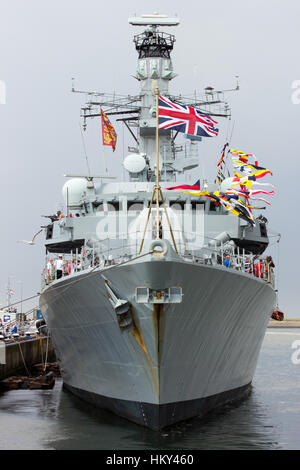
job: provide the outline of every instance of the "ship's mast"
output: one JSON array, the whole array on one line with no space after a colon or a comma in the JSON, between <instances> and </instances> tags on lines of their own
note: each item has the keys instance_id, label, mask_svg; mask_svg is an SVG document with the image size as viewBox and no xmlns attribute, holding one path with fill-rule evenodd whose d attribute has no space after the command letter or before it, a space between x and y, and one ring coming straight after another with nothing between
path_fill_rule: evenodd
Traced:
<instances>
[{"instance_id":1,"label":"ship's mast","mask_svg":"<svg viewBox=\"0 0 300 470\"><path fill-rule=\"evenodd\" d=\"M165 15L152 14L129 18L129 23L135 27L144 27L143 32L134 36L133 40L138 54L138 62L135 77L140 83L140 92L137 96L110 94L96 92L75 90L74 80L71 87L73 92L86 94L87 104L82 108L83 130L86 130L88 118L101 117L101 109L113 121L121 122L125 125L134 141L134 146L127 147L130 154L124 159L123 163L131 181L156 181L157 170L156 143L156 109L155 92L157 88L161 94L181 104L196 107L212 116L230 117L230 109L224 98L224 91L215 90L211 87L206 87L203 94L195 93L189 96L171 95L169 91L169 83L176 75L173 70L171 56L176 36L160 31L159 27L176 27L180 22L178 18L170 18ZM177 144L176 139L178 132L173 130L159 130L159 157L160 165L159 172L161 181L176 181L176 176L199 166L198 147L198 142L188 136L184 144Z\"/></svg>"},{"instance_id":2,"label":"ship's mast","mask_svg":"<svg viewBox=\"0 0 300 470\"><path fill-rule=\"evenodd\" d=\"M145 28L144 32L134 36L134 41L136 49L138 53L138 62L135 78L140 81L141 109L140 114L138 135L139 143L139 151L147 157L149 169L156 171L156 111L155 90L159 89L161 95L169 95L169 83L176 75L173 71L171 56L175 41L175 36L159 31L159 26L170 27L179 25L179 18L169 18L164 15L155 15L143 15L139 18L129 18L129 23L134 26L141 26ZM168 155L171 158L171 131L160 131L159 151L161 155L161 164L163 163L167 166Z\"/></svg>"},{"instance_id":3,"label":"ship's mast","mask_svg":"<svg viewBox=\"0 0 300 470\"><path fill-rule=\"evenodd\" d=\"M178 252L173 232L165 202L162 190L161 189L159 181L159 144L159 116L158 107L160 91L156 87L155 92L156 114L156 185L154 186L150 203L147 217L143 235L140 246L140 254L143 247L145 234L148 224L154 198L156 198L156 238L159 239L160 237L160 225L161 221L159 212L160 198L161 198L162 203L165 214L167 220L175 251Z\"/></svg>"}]
</instances>

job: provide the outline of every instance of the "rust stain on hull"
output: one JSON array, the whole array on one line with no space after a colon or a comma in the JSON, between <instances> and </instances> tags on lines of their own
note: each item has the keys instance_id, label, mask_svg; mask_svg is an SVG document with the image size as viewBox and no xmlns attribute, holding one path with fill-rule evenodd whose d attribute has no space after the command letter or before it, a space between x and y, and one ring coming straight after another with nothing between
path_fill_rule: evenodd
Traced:
<instances>
[{"instance_id":1,"label":"rust stain on hull","mask_svg":"<svg viewBox=\"0 0 300 470\"><path fill-rule=\"evenodd\" d=\"M139 344L143 350L145 354L148 354L145 344L143 340L143 338L140 332L134 323L132 330L131 331L131 332L134 337Z\"/></svg>"},{"instance_id":2,"label":"rust stain on hull","mask_svg":"<svg viewBox=\"0 0 300 470\"><path fill-rule=\"evenodd\" d=\"M155 371L145 344L141 333L133 321L133 327L131 331L131 333L141 348L143 352L152 378L153 384L157 394L158 398L159 398L160 393L159 386L159 381L156 376ZM159 376L159 368L158 370L158 378Z\"/></svg>"}]
</instances>

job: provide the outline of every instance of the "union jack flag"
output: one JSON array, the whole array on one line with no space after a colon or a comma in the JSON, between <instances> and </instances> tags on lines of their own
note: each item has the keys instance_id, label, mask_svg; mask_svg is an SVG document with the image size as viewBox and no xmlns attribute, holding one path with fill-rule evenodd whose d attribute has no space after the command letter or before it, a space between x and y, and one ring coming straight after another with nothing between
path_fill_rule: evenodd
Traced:
<instances>
[{"instance_id":1,"label":"union jack flag","mask_svg":"<svg viewBox=\"0 0 300 470\"><path fill-rule=\"evenodd\" d=\"M215 127L216 122L208 115L195 108L172 101L168 98L163 96L159 96L159 129L173 129L186 134L189 135L208 137L218 136L218 131Z\"/></svg>"}]
</instances>

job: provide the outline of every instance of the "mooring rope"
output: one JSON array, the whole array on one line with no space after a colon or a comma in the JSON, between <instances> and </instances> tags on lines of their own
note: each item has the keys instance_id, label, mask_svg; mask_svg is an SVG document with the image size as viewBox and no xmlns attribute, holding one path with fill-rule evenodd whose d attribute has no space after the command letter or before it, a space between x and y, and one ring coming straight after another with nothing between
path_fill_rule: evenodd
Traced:
<instances>
[{"instance_id":1,"label":"mooring rope","mask_svg":"<svg viewBox=\"0 0 300 470\"><path fill-rule=\"evenodd\" d=\"M49 340L49 334L47 337L46 349L45 362L44 367L44 371L46 371L47 363L48 356Z\"/></svg>"},{"instance_id":2,"label":"mooring rope","mask_svg":"<svg viewBox=\"0 0 300 470\"><path fill-rule=\"evenodd\" d=\"M21 345L21 344L22 343L18 342L19 349L20 351L24 366L28 376L30 377L30 374L25 361L22 350Z\"/></svg>"}]
</instances>

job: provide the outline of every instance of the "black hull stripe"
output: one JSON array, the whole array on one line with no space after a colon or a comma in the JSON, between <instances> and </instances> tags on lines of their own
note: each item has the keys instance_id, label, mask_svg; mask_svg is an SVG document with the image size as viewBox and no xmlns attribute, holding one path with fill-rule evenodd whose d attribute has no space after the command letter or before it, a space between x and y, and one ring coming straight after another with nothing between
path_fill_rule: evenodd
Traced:
<instances>
[{"instance_id":1,"label":"black hull stripe","mask_svg":"<svg viewBox=\"0 0 300 470\"><path fill-rule=\"evenodd\" d=\"M99 408L103 408L112 412L135 423L154 430L159 430L176 423L196 416L201 417L210 411L219 408L224 405L238 401L244 398L250 391L251 383L235 389L227 391L208 397L185 401L157 405L149 403L138 402L107 397L73 387L64 383L64 388L83 400Z\"/></svg>"}]
</instances>

